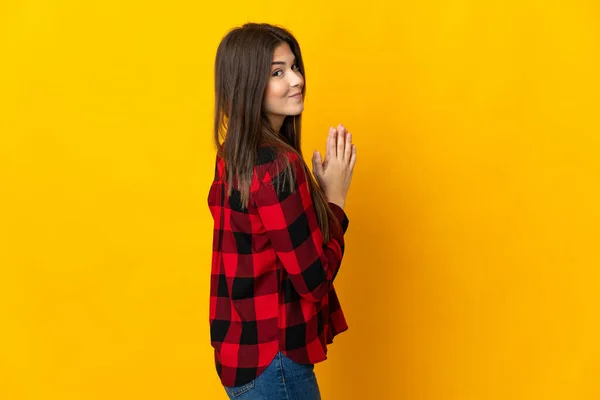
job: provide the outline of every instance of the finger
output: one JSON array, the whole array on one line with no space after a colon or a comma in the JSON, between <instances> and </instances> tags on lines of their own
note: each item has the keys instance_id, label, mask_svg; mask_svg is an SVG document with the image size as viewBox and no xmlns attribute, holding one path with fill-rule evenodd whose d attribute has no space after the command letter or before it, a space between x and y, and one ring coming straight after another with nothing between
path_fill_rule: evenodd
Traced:
<instances>
[{"instance_id":1,"label":"finger","mask_svg":"<svg viewBox=\"0 0 600 400\"><path fill-rule=\"evenodd\" d=\"M315 175L318 179L321 179L323 172L323 168L321 159L321 155L319 151L315 151L313 157L313 171Z\"/></svg>"},{"instance_id":2,"label":"finger","mask_svg":"<svg viewBox=\"0 0 600 400\"><path fill-rule=\"evenodd\" d=\"M351 154L349 166L351 173L353 172L354 167L356 163L356 146L354 145L352 145L352 152Z\"/></svg>"},{"instance_id":3,"label":"finger","mask_svg":"<svg viewBox=\"0 0 600 400\"><path fill-rule=\"evenodd\" d=\"M334 128L330 126L327 142L326 148L326 152L324 164L325 168L328 163L329 159L334 156L335 152L334 137Z\"/></svg>"},{"instance_id":4,"label":"finger","mask_svg":"<svg viewBox=\"0 0 600 400\"><path fill-rule=\"evenodd\" d=\"M332 139L331 150L332 148L331 154L331 158L329 159L333 159L337 158L337 142L338 132L336 128L332 128Z\"/></svg>"},{"instance_id":5,"label":"finger","mask_svg":"<svg viewBox=\"0 0 600 400\"><path fill-rule=\"evenodd\" d=\"M338 125L337 138L337 157L339 158L343 158L344 154L345 142L345 138L344 129L342 125L340 125L342 124Z\"/></svg>"},{"instance_id":6,"label":"finger","mask_svg":"<svg viewBox=\"0 0 600 400\"><path fill-rule=\"evenodd\" d=\"M346 140L344 158L344 162L348 163L351 157L353 147L352 144L352 135L348 132L346 135Z\"/></svg>"}]
</instances>

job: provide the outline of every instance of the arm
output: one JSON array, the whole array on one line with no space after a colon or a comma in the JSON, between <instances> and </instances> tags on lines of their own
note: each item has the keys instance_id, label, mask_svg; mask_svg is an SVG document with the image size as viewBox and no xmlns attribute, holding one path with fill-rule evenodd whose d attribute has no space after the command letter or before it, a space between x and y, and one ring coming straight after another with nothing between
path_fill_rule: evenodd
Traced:
<instances>
[{"instance_id":1,"label":"arm","mask_svg":"<svg viewBox=\"0 0 600 400\"><path fill-rule=\"evenodd\" d=\"M271 163L256 195L256 203L260 217L277 256L290 277L291 282L299 295L310 301L317 302L327 295L340 266L344 251L344 235L349 222L344 210L333 202L328 205L340 222L342 229L333 229L333 222L328 244L323 244L323 239L310 193L306 174L301 160L294 156L290 156L291 166L296 174L296 189L292 192L282 184L278 195L273 182L278 179L277 170L278 160ZM280 163L280 175L287 173L283 169L285 164Z\"/></svg>"}]
</instances>

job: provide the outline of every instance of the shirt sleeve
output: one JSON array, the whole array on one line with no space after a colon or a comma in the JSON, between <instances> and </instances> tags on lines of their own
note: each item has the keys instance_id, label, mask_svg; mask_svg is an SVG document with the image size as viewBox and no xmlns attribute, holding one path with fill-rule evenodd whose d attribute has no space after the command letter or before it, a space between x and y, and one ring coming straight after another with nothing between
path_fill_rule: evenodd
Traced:
<instances>
[{"instance_id":1,"label":"shirt sleeve","mask_svg":"<svg viewBox=\"0 0 600 400\"><path fill-rule=\"evenodd\" d=\"M336 230L335 223L330 223L330 241L325 245L318 221L314 205L310 194L306 172L300 159L294 155L289 155L290 167L294 169L296 179L293 192L287 185L275 183L281 180L285 172L285 164L275 161L269 166L257 192L255 200L260 218L277 256L287 272L294 287L300 296L310 301L317 302L327 295L339 270L344 252L344 235L350 222L342 208L332 203L327 203L340 223Z\"/></svg>"}]
</instances>

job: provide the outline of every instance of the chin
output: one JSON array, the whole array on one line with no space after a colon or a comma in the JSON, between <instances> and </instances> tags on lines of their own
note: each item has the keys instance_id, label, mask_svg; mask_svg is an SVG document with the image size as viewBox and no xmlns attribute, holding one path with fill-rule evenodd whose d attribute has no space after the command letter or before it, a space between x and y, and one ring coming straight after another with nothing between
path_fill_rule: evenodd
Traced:
<instances>
[{"instance_id":1,"label":"chin","mask_svg":"<svg viewBox=\"0 0 600 400\"><path fill-rule=\"evenodd\" d=\"M296 109L297 110L290 111L287 115L291 116L295 116L301 114L303 112L304 108L303 106Z\"/></svg>"}]
</instances>

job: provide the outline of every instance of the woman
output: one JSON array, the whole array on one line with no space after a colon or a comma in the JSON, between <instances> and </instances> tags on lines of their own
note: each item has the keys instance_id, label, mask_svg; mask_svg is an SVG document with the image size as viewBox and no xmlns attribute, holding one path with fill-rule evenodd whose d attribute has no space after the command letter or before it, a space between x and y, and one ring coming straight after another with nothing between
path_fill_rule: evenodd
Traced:
<instances>
[{"instance_id":1,"label":"woman","mask_svg":"<svg viewBox=\"0 0 600 400\"><path fill-rule=\"evenodd\" d=\"M321 399L313 365L326 359L327 347L337 334L348 328L333 285L344 251L344 236L349 222L344 209L356 159L356 149L344 127L330 128L324 163L318 151L313 154L313 178L302 156L300 142L301 116L306 88L302 57L298 43L288 31L272 25L250 23L228 32L218 47L215 65L215 85L216 95L214 135L217 151L214 180L207 199L214 221L214 234L210 304L210 328L217 372L229 397L239 399Z\"/></svg>"}]
</instances>

